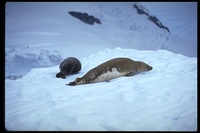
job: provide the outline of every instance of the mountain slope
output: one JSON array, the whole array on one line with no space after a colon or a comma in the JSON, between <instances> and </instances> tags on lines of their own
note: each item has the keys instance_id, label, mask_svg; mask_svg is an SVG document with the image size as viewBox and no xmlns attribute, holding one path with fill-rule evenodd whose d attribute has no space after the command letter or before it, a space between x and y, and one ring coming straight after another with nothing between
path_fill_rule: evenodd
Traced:
<instances>
[{"instance_id":1,"label":"mountain slope","mask_svg":"<svg viewBox=\"0 0 200 133\"><path fill-rule=\"evenodd\" d=\"M141 2L142 6L143 5L152 13L164 23L170 29L171 33L172 34L180 38L188 44L191 48L194 56L197 56L197 21L198 17L197 8L197 2Z\"/></svg>"},{"instance_id":2,"label":"mountain slope","mask_svg":"<svg viewBox=\"0 0 200 133\"><path fill-rule=\"evenodd\" d=\"M57 65L62 60L70 56L74 56L78 58L86 57L106 48L116 48L114 47L128 48L142 50L151 50L164 49L189 56L193 56L196 52L191 50L190 46L183 41L169 33L166 29L160 28L154 23L149 20L149 16L142 14L138 14L138 10L133 6L136 5L142 9L147 14L155 18L148 10L139 3L131 2L85 2L81 3L71 2L60 2L56 3L48 2L6 2L6 36L5 40L6 44L6 77L13 76L22 76L28 72L31 68ZM100 20L101 24L88 25L73 17L67 12L75 11L89 14ZM42 57L50 61L48 63L44 61L37 62L38 58L41 57L41 51L48 51L57 61L51 59L46 54ZM23 67L19 65L23 58ZM82 49L80 53L78 49ZM162 23L165 27L167 26L163 23ZM34 62L35 64L31 63L29 62ZM20 71L24 69L24 72Z\"/></svg>"}]
</instances>

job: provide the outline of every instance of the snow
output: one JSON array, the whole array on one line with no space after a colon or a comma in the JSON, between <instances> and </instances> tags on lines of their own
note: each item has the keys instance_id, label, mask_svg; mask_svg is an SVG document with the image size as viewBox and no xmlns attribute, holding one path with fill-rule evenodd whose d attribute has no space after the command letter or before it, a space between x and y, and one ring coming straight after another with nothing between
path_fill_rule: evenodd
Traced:
<instances>
[{"instance_id":1,"label":"snow","mask_svg":"<svg viewBox=\"0 0 200 133\"><path fill-rule=\"evenodd\" d=\"M119 2L115 3L107 2L86 2L82 3L66 2L56 2L52 3L38 2L7 2L6 5L5 60L6 58L5 67L5 129L13 131L102 131L197 131L197 71L196 44L188 45L189 43L176 34L170 34L166 30L158 28L157 26L147 19L146 15L139 15L133 7L134 2ZM96 66L108 60L117 57L127 57L138 61L142 61L152 66L153 70L135 75L130 77L121 77L105 82L74 86L66 86L69 82L74 81L77 77L81 77L91 69ZM80 60L82 64L82 69L78 74L69 75L66 79L56 78L56 75L59 71L59 65L66 57L74 56ZM88 25L69 15L67 11L76 11L85 12L100 19L102 24ZM179 26L185 26L189 21L183 21ZM177 25L180 19L178 18L173 21L174 25ZM191 36L188 34L186 40L191 40ZM153 14L147 10L144 5L144 10L151 14ZM161 19L161 21L166 27L167 26Z\"/></svg>"},{"instance_id":2,"label":"snow","mask_svg":"<svg viewBox=\"0 0 200 133\"><path fill-rule=\"evenodd\" d=\"M149 11L159 18L165 25L167 25L170 30L172 34L179 38L180 38L189 44L193 50L194 51L198 50L197 49L197 2L141 2L142 6L143 5L150 10ZM196 55L197 57L197 52L193 55Z\"/></svg>"},{"instance_id":3,"label":"snow","mask_svg":"<svg viewBox=\"0 0 200 133\"><path fill-rule=\"evenodd\" d=\"M83 67L81 71L77 74L71 75L64 79L59 79L54 76L58 71L58 65L53 67L32 69L27 75L17 80L6 80L6 128L9 130L57 130L61 131L82 130L90 130L94 131L99 130L104 131L108 130L127 131L131 130L136 131L193 131L197 129L197 62L196 58L190 58L182 55L178 55L164 50L152 51L140 51L129 49L114 48L113 50L107 49L80 60ZM122 77L111 80L108 82L102 82L84 85L74 86L67 86L66 84L72 81L77 77L81 77L92 68L105 61L116 57L128 57L135 60L141 60L153 66L153 70L129 77Z\"/></svg>"}]
</instances>

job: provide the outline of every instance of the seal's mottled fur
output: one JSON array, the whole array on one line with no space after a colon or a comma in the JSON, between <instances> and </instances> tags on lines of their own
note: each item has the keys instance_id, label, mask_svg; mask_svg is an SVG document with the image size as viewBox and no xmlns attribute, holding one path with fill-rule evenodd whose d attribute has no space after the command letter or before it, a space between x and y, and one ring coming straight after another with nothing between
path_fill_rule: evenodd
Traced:
<instances>
[{"instance_id":1,"label":"seal's mottled fur","mask_svg":"<svg viewBox=\"0 0 200 133\"><path fill-rule=\"evenodd\" d=\"M148 71L153 69L154 68L145 63L141 61L134 61L128 58L116 58L105 62L87 72L82 78L76 78L76 80L72 82L71 82L67 85L76 85L83 84L94 83L103 81L107 81L111 79L123 76L131 76L136 74L142 72Z\"/></svg>"}]
</instances>

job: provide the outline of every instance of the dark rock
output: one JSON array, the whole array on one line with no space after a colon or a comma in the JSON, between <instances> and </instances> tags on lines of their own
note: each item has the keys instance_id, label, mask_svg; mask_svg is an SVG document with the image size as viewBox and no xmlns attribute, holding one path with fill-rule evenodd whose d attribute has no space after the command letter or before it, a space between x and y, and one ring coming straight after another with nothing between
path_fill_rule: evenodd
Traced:
<instances>
[{"instance_id":1,"label":"dark rock","mask_svg":"<svg viewBox=\"0 0 200 133\"><path fill-rule=\"evenodd\" d=\"M141 14L146 14L148 16L150 15L141 9L135 4L134 3L134 8L138 9L137 10L137 13L143 15Z\"/></svg>"},{"instance_id":2,"label":"dark rock","mask_svg":"<svg viewBox=\"0 0 200 133\"><path fill-rule=\"evenodd\" d=\"M20 76L14 75L13 75L6 76L6 80L7 79L15 80L18 79L22 77L20 74Z\"/></svg>"},{"instance_id":3,"label":"dark rock","mask_svg":"<svg viewBox=\"0 0 200 133\"><path fill-rule=\"evenodd\" d=\"M146 14L144 15L148 16L148 20L152 21L154 23L159 27L165 29L170 33L170 30L161 23L157 18L158 17L152 16L151 16L146 12L139 7L135 4L134 3L133 7L136 8L138 14L143 15L141 14Z\"/></svg>"},{"instance_id":4,"label":"dark rock","mask_svg":"<svg viewBox=\"0 0 200 133\"><path fill-rule=\"evenodd\" d=\"M159 27L165 29L169 32L170 32L168 28L163 25L157 18L158 17L153 16L149 16L148 20L149 20L153 22Z\"/></svg>"},{"instance_id":5,"label":"dark rock","mask_svg":"<svg viewBox=\"0 0 200 133\"><path fill-rule=\"evenodd\" d=\"M71 11L67 12L72 16L77 18L83 22L88 24L93 25L94 23L95 22L99 24L101 24L100 20L99 19L94 17L94 16L91 15L91 16L86 13L77 12Z\"/></svg>"}]
</instances>

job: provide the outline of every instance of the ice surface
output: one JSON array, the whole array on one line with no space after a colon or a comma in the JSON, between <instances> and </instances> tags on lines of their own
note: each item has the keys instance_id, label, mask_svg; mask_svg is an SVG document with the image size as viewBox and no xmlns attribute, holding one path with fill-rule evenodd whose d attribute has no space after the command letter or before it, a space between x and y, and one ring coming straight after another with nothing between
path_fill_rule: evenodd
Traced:
<instances>
[{"instance_id":1,"label":"ice surface","mask_svg":"<svg viewBox=\"0 0 200 133\"><path fill-rule=\"evenodd\" d=\"M113 50L107 49L80 60L83 67L81 71L77 74L68 76L66 79L59 79L55 77L58 70L59 65L53 67L32 69L28 74L17 80L6 80L6 92L5 99L6 104L5 108L6 116L5 122L7 130L31 130L78 131L151 131L193 131L197 130L197 59L175 54L164 50L152 51L140 51L129 49L114 48ZM116 57L128 57L132 59L144 61L153 66L154 70L129 77L122 77L111 80L108 82L104 82L75 86L66 86L65 84L73 80L77 77L81 77L88 71L97 65L105 61Z\"/></svg>"}]
</instances>

